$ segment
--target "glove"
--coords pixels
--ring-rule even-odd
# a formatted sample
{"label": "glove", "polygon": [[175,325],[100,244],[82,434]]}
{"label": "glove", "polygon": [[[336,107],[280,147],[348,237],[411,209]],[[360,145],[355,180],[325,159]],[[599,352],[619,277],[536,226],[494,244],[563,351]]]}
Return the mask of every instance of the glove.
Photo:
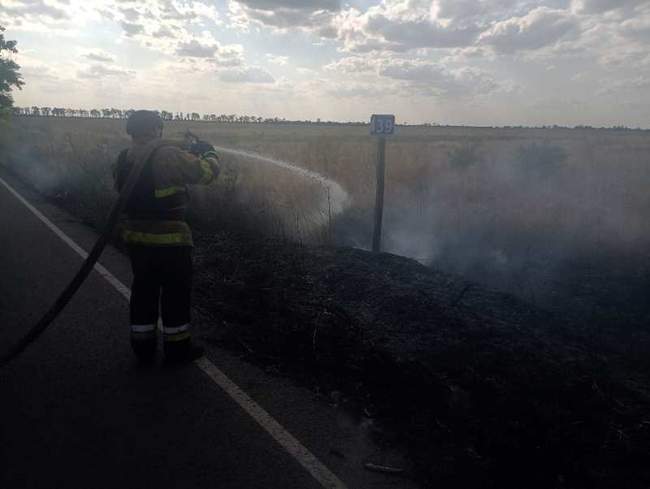
{"label": "glove", "polygon": [[189,152],[197,156],[201,156],[206,153],[215,151],[214,147],[210,144],[206,142],[199,141],[194,143],[190,145]]}

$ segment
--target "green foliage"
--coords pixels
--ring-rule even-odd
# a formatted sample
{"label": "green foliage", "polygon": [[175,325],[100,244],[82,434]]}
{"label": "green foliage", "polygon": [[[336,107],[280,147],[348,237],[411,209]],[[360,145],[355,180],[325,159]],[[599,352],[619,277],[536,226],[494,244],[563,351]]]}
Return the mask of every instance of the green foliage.
{"label": "green foliage", "polygon": [[563,166],[569,156],[563,147],[552,145],[547,142],[541,143],[534,142],[530,144],[521,146],[517,149],[516,158],[521,168],[527,176],[541,178],[546,178],[556,173]]}
{"label": "green foliage", "polygon": [[479,143],[473,142],[475,143],[467,143],[455,148],[448,152],[449,163],[452,168],[459,170],[465,170],[476,165],[482,160],[482,156],[479,151],[480,147]]}
{"label": "green foliage", "polygon": [[21,89],[24,83],[19,72],[20,66],[12,60],[8,58],[8,55],[17,53],[16,45],[16,41],[10,40],[5,40],[3,33],[5,28],[0,25],[0,117],[4,117],[9,114],[9,110],[13,104],[13,100],[10,93],[13,88]]}

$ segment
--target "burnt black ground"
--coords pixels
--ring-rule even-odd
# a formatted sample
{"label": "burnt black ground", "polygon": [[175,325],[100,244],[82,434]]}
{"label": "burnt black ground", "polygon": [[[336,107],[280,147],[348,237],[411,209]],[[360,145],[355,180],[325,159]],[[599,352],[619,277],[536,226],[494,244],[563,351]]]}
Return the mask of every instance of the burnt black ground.
{"label": "burnt black ground", "polygon": [[[0,487],[9,489],[47,487],[86,488],[145,487],[318,488],[318,483],[202,372],[192,365],[181,368],[138,368],[129,350],[125,299],[94,272],[68,307],[38,342],[0,373]],[[367,445],[353,422],[329,404],[313,399],[312,393],[259,370],[216,348],[210,348],[208,356],[352,487],[415,487],[406,479],[392,479],[365,471],[362,462],[377,455],[376,449]],[[5,189],[0,187],[0,309],[4,347],[15,341],[51,302],[82,261]],[[49,205],[13,181],[24,194],[80,244],[88,248],[96,235],[68,215]],[[101,261],[127,284],[129,280],[127,260],[114,250],[109,250]]]}
{"label": "burnt black ground", "polygon": [[199,238],[198,303],[210,314],[229,323],[229,328],[212,335],[219,343],[248,351],[252,359],[279,364],[302,374],[306,381],[336,386],[369,404],[395,431],[395,437],[409,444],[423,480],[446,487],[579,488],[642,488],[650,485],[650,423],[649,368],[640,356],[635,362],[628,351],[650,349],[648,333],[634,325],[598,329],[594,324],[543,311],[517,299],[424,266],[410,259],[387,254],[375,255],[356,249],[307,248],[279,241],[261,240],[225,233],[213,233]]}

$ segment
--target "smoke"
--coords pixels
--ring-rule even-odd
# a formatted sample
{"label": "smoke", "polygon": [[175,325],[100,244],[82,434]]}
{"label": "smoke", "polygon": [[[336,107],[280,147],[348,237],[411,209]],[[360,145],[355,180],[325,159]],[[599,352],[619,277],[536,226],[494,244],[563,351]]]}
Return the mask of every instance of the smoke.
{"label": "smoke", "polygon": [[[384,217],[383,251],[411,257],[433,267],[458,274],[487,286],[507,291],[545,308],[578,311],[601,316],[603,304],[611,302],[613,274],[618,282],[643,284],[638,271],[645,268],[647,250],[650,243],[650,225],[648,221],[650,173],[647,166],[647,151],[650,147],[650,139],[646,133],[587,135],[568,131],[555,140],[517,138],[440,144],[418,168],[389,168],[405,160],[404,147],[397,147],[389,157]],[[338,235],[342,243],[368,248],[372,233],[370,226],[359,226],[361,221],[372,222],[372,208],[363,212],[349,213],[341,218]],[[407,170],[414,176],[403,178]]]}

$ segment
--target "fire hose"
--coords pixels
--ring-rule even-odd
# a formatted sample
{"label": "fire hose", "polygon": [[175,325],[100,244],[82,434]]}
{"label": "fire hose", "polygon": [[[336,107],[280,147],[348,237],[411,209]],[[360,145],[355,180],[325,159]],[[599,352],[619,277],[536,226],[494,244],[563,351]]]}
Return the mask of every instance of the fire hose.
{"label": "fire hose", "polygon": [[135,161],[116,201],[111,209],[104,232],[99,237],[77,273],[50,308],[30,330],[6,353],[0,357],[0,368],[5,366],[19,355],[44,332],[47,328],[61,312],[80,288],[94,267],[107,244],[111,239],[130,196],[141,174],[144,167],[156,150],[162,146],[186,146],[177,142],[157,140],[147,145],[140,158]]}

